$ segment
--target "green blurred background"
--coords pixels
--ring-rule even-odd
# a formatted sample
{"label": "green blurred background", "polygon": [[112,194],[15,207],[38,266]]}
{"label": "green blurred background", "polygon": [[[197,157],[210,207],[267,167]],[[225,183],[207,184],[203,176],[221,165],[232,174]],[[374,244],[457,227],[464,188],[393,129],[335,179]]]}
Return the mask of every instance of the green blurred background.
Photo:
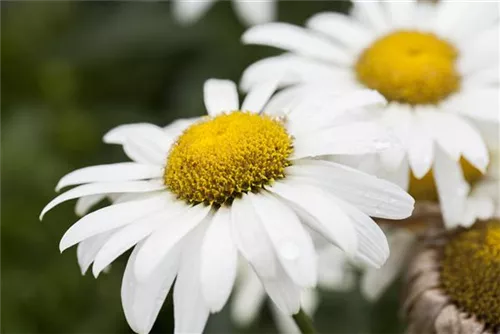
{"label": "green blurred background", "polygon": [[[122,123],[147,122],[165,125],[177,118],[204,114],[202,86],[205,79],[212,77],[238,80],[244,67],[262,57],[277,54],[278,51],[263,47],[241,45],[239,39],[245,29],[234,15],[229,0],[216,3],[200,21],[188,27],[180,25],[173,19],[169,2],[50,2],[46,1],[18,2],[1,1],[1,14],[1,182],[1,333],[131,333],[122,312],[120,300],[121,277],[127,254],[115,262],[110,273],[94,279],[92,275],[81,276],[77,263],[75,248],[60,254],[58,250],[59,240],[67,228],[77,219],[73,211],[74,203],[66,203],[47,215],[42,223],[38,221],[39,211],[55,195],[54,187],[61,176],[74,169],[90,165],[122,161],[125,157],[119,147],[106,145],[101,142],[102,135],[109,129]],[[398,318],[398,284],[376,304],[365,303],[357,290],[350,293],[325,293],[315,320],[321,333],[398,333],[402,328]],[[327,10],[347,12],[351,4],[341,1],[288,1],[279,3],[279,20],[299,24],[315,13]],[[240,329],[231,325],[227,308],[210,319],[205,332],[218,333],[276,332],[268,307],[263,311],[258,322],[248,329]],[[173,331],[172,302],[168,299],[152,331],[156,333]]]}

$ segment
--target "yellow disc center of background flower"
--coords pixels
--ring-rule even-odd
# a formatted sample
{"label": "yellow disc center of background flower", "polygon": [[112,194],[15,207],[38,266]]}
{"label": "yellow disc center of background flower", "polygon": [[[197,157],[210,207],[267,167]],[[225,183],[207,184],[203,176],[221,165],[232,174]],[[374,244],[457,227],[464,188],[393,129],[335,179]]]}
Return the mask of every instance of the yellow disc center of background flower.
{"label": "yellow disc center of background flower", "polygon": [[455,61],[457,57],[457,51],[452,45],[433,34],[413,31],[398,31],[381,38],[376,41],[361,54],[355,66],[358,80],[369,88],[377,90],[390,101],[412,104],[435,104],[442,100],[452,93],[458,90],[460,83],[460,77],[456,70]]}
{"label": "yellow disc center of background flower", "polygon": [[485,322],[492,327],[500,326],[500,221],[494,220],[485,223],[477,223],[474,228],[460,232],[451,239],[444,248],[441,273],[441,284],[446,293],[459,308]]}
{"label": "yellow disc center of background flower", "polygon": [[[438,196],[433,174],[431,169],[425,176],[420,179],[418,179],[411,173],[409,188],[409,194],[417,200],[438,201]],[[471,185],[475,184],[476,182],[480,180],[483,174],[466,160],[461,157],[460,162],[464,176],[467,182]]]}
{"label": "yellow disc center of background flower", "polygon": [[284,177],[284,170],[289,164],[288,158],[292,151],[292,140],[286,131],[282,122],[268,116],[239,111],[228,114],[223,114],[191,126],[180,136],[172,148],[167,161],[164,176],[164,181],[167,187],[181,199],[195,203],[222,204],[231,200],[242,193],[259,189],[277,179]]}

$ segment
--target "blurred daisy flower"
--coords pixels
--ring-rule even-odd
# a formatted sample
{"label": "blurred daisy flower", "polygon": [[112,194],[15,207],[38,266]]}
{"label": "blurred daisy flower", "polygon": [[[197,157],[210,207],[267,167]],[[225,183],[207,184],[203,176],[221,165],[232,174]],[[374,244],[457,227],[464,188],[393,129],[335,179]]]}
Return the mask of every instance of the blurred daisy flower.
{"label": "blurred daisy flower", "polygon": [[[276,17],[277,5],[277,0],[233,0],[232,4],[238,17],[245,25],[250,26],[273,21]],[[172,0],[171,3],[173,12],[176,19],[183,24],[191,24],[200,19],[217,0]]]}
{"label": "blurred daisy flower", "polygon": [[498,280],[500,273],[500,220],[489,220],[475,223],[471,228],[452,231],[447,231],[436,232],[423,240],[410,263],[406,273],[407,291],[404,300],[404,309],[408,322],[408,333],[434,333],[438,334],[451,333],[497,333],[500,329],[500,287]]}
{"label": "blurred daisy flower", "polygon": [[[392,224],[386,224],[382,221],[378,221],[382,226],[389,225],[384,231],[387,237],[391,253],[385,264],[379,269],[367,267],[362,272],[361,291],[368,300],[377,300],[400,274],[408,264],[409,257],[419,238],[428,226],[438,226],[442,225],[439,209],[434,203],[418,203],[411,218],[407,219],[403,224],[398,224],[398,228]],[[493,219],[500,219],[500,156],[497,149],[490,152],[491,161],[486,174],[481,180],[474,184],[462,211],[464,227],[469,227],[479,221],[485,221]]]}
{"label": "blurred daisy flower", "polygon": [[282,55],[264,59],[253,64],[244,73],[241,84],[244,89],[249,89],[260,82],[274,78],[282,78],[282,85],[296,85],[283,91],[279,97],[283,102],[318,89],[356,89],[360,87],[375,89],[388,99],[388,106],[367,111],[363,118],[377,118],[380,123],[392,129],[403,145],[404,150],[387,150],[377,155],[374,164],[381,164],[390,179],[405,187],[416,200],[439,201],[446,225],[450,227],[470,224],[462,213],[471,186],[480,180],[488,165],[488,150],[483,133],[479,129],[486,124],[498,127],[499,117],[499,4],[495,2],[457,2],[441,1],[433,3],[423,1],[387,2],[377,1],[367,2],[355,1],[350,16],[337,13],[320,13],[309,19],[305,28],[283,23],[270,23],[251,28],[241,37],[244,43],[274,46],[289,51]]}
{"label": "blurred daisy flower", "polygon": [[[211,79],[204,85],[204,101],[209,115],[189,125],[185,122],[171,131],[149,124],[130,124],[117,127],[105,135],[104,141],[121,145],[132,162],[87,167],[68,174],[59,181],[57,190],[69,186],[80,185],[56,197],[43,210],[40,217],[62,202],[87,196],[119,194],[113,204],[86,215],[69,228],[60,242],[61,251],[79,243],[87,242],[87,263],[93,262],[92,272],[96,276],[126,250],[134,247],[125,270],[121,291],[123,308],[130,327],[139,334],[149,332],[168,293],[173,285],[175,332],[202,332],[210,312],[217,312],[224,306],[232,290],[238,268],[238,252],[248,262],[271,299],[281,311],[288,315],[299,313],[302,290],[316,286],[318,278],[315,249],[311,237],[312,231],[342,250],[352,258],[376,267],[381,266],[390,254],[382,229],[368,216],[402,220],[412,214],[414,200],[398,186],[335,162],[324,160],[323,156],[340,154],[357,155],[390,148],[396,143],[381,126],[364,122],[338,123],[334,112],[310,118],[306,101],[300,107],[276,114],[265,106],[277,87],[275,82],[265,83],[250,91],[243,103],[239,105],[236,86],[232,81]],[[375,91],[366,90],[338,96],[336,109],[358,108],[386,101]]]}

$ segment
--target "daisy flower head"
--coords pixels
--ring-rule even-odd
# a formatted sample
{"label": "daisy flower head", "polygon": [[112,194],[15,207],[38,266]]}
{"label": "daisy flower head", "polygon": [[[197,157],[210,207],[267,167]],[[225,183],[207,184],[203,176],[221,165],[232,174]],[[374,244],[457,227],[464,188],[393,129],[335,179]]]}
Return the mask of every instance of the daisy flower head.
{"label": "daisy flower head", "polygon": [[404,301],[403,309],[408,321],[408,333],[498,333],[500,329],[500,286],[497,281],[500,274],[500,222],[497,218],[489,220],[477,222],[470,228],[461,228],[454,231],[438,231],[426,237],[420,244],[420,248],[413,257],[406,272],[407,291]]}
{"label": "daisy flower head", "polygon": [[[267,111],[267,105],[276,88],[276,81],[267,82],[250,91],[240,106],[235,83],[211,78],[204,84],[204,100],[208,115],[196,121],[177,122],[176,127],[164,129],[151,124],[130,124],[117,127],[105,135],[104,141],[121,145],[132,162],[88,167],[69,173],[60,180],[57,189],[78,185],[53,199],[43,210],[41,216],[62,202],[81,197],[118,194],[113,204],[85,215],[67,230],[60,243],[61,251],[79,243],[88,243],[81,251],[87,267],[93,262],[92,272],[96,276],[126,250],[134,247],[124,273],[121,293],[124,312],[130,327],[139,334],[149,332],[175,279],[173,290],[175,333],[202,332],[210,312],[217,312],[224,306],[233,287],[238,265],[238,253],[249,264],[273,302],[285,314],[291,315],[299,312],[301,291],[315,286],[317,281],[316,253],[310,233],[316,233],[354,258],[374,266],[381,266],[389,255],[386,237],[370,216],[401,220],[411,215],[414,199],[396,185],[323,158],[338,154],[364,154],[394,145],[394,138],[378,125],[369,123],[337,124],[334,113],[308,118],[306,102],[284,113]],[[384,102],[384,98],[374,91],[363,91],[338,97],[338,108],[358,107]]]}
{"label": "daisy flower head", "polygon": [[[277,0],[260,0],[256,1],[240,0],[233,0],[232,3],[234,10],[238,17],[245,25],[250,26],[273,21],[275,19],[277,10]],[[217,0],[172,0],[172,8],[175,18],[180,22],[184,24],[190,24],[200,19],[210,8]]]}
{"label": "daisy flower head", "polygon": [[243,74],[241,86],[247,90],[261,81],[276,77],[282,78],[282,85],[295,85],[281,92],[280,99],[284,101],[319,87],[334,89],[355,89],[362,87],[375,89],[390,102],[384,107],[367,111],[372,117],[376,115],[379,122],[392,129],[403,145],[403,150],[389,150],[377,155],[377,162],[418,200],[439,201],[446,225],[450,227],[464,224],[462,210],[471,186],[481,178],[488,165],[488,150],[480,125],[488,124],[497,127],[500,118],[499,105],[499,4],[495,2],[411,1],[355,1],[350,16],[337,13],[320,13],[309,19],[305,28],[283,23],[270,23],[250,28],[242,37],[243,43],[273,46],[289,51],[282,55],[264,59],[253,64]]}

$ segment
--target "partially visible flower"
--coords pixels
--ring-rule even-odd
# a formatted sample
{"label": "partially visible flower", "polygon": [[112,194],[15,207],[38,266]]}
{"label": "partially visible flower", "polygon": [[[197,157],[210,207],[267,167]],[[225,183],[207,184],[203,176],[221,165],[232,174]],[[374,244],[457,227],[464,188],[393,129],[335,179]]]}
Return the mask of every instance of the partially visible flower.
{"label": "partially visible flower", "polygon": [[[121,292],[124,312],[130,327],[139,334],[149,332],[173,283],[175,332],[202,332],[210,313],[221,311],[231,293],[236,275],[239,252],[258,277],[268,295],[282,312],[291,316],[299,311],[302,291],[317,284],[316,253],[310,234],[311,229],[354,259],[376,267],[382,266],[389,254],[387,241],[382,231],[369,216],[393,219],[407,218],[411,213],[415,201],[400,187],[341,164],[325,160],[325,156],[365,154],[389,148],[397,143],[382,127],[366,122],[340,122],[334,113],[317,113],[312,118],[308,112],[312,105],[306,99],[289,110],[270,111],[267,105],[276,88],[276,81],[267,82],[252,90],[240,106],[236,85],[231,81],[210,79],[204,85],[204,101],[209,115],[191,124],[187,121],[177,127],[164,129],[151,124],[120,125],[105,135],[104,141],[121,145],[132,162],[87,167],[67,174],[58,183],[57,190],[69,186],[80,185],[56,197],[42,210],[41,217],[60,203],[73,199],[97,195],[119,194],[110,205],[86,215],[69,228],[60,242],[61,251],[80,243],[86,246],[79,248],[79,260],[87,267],[93,262],[92,272],[96,276],[119,256],[134,246],[124,273]],[[378,93],[366,90],[336,96],[334,108],[348,110],[386,102]]]}
{"label": "partially visible flower", "polygon": [[[232,2],[235,12],[239,18],[245,25],[250,26],[273,21],[277,15],[276,16],[277,6],[277,0],[233,0]],[[176,19],[185,24],[190,24],[200,19],[217,0],[172,0],[171,2],[173,12]]]}
{"label": "partially visible flower", "polygon": [[[361,290],[365,297],[371,300],[377,300],[391,283],[395,280],[406,267],[409,255],[415,246],[419,235],[427,228],[441,226],[440,212],[438,206],[429,202],[425,203],[419,202],[411,217],[396,224],[391,224],[384,231],[387,236],[391,253],[385,264],[379,269],[369,267],[363,270],[361,285]],[[469,227],[479,220],[500,219],[500,154],[491,151],[491,162],[484,177],[473,186],[462,212],[462,226]]]}
{"label": "partially visible flower", "polygon": [[[262,307],[266,299],[266,293],[264,288],[255,273],[247,266],[242,267],[239,272],[235,291],[231,303],[231,316],[234,322],[240,327],[247,327],[257,318]],[[318,272],[318,287],[325,290],[344,291],[351,289],[355,283],[355,275],[354,268],[349,262],[348,258],[341,250],[334,246],[328,245],[319,247],[317,264]],[[272,304],[271,310],[277,326],[280,332],[288,334],[300,332],[293,320],[291,316],[284,313]],[[316,289],[307,289],[302,292],[301,299],[301,306],[312,319],[320,301],[320,295]]]}
{"label": "partially visible flower", "polygon": [[499,36],[500,24],[498,3],[440,1],[433,3],[422,1],[355,1],[350,16],[332,12],[317,14],[307,21],[307,29],[283,23],[270,23],[251,28],[241,37],[244,43],[274,46],[289,51],[282,55],[264,59],[253,64],[244,73],[241,84],[244,90],[271,78],[282,78],[282,85],[296,85],[284,90],[277,98],[283,104],[300,96],[310,94],[318,89],[346,90],[364,87],[375,89],[390,101],[387,106],[366,111],[364,118],[377,118],[380,123],[391,128],[402,143],[404,150],[388,150],[378,155],[376,161],[418,200],[439,201],[447,227],[470,224],[463,221],[462,209],[465,205],[471,185],[478,181],[488,166],[488,150],[480,124],[491,124],[498,128],[500,118],[499,101]]}
{"label": "partially visible flower", "polygon": [[423,240],[419,249],[412,260],[406,273],[406,294],[404,302],[404,312],[409,323],[408,334],[489,333],[498,333],[500,329],[500,220],[490,220],[485,222],[477,222],[470,229],[459,229],[458,231],[437,233]]}

